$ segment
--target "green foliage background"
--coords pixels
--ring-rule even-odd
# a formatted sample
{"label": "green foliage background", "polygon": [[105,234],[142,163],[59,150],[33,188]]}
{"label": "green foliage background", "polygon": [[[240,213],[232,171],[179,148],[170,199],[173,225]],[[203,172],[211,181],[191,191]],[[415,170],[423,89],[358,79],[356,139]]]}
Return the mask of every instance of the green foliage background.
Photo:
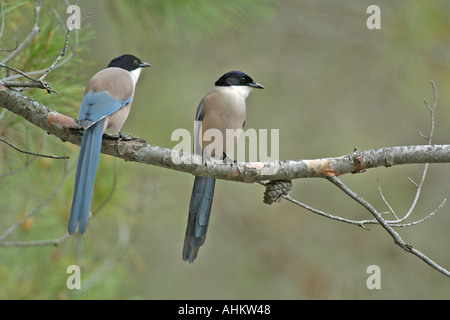
{"label": "green foliage background", "polygon": [[[51,73],[47,80],[61,95],[50,95],[36,89],[26,93],[57,110],[76,117],[84,86],[93,74],[106,66],[110,59],[124,53],[133,53],[153,66],[142,73],[131,113],[123,131],[132,135],[147,138],[150,143],[166,147],[176,145],[169,138],[176,127],[192,130],[197,103],[219,77],[228,70],[241,69],[267,88],[252,93],[247,102],[247,128],[280,129],[280,159],[316,158],[348,154],[356,146],[361,149],[425,143],[415,131],[428,132],[430,119],[422,100],[432,103],[431,79],[437,83],[438,103],[434,144],[449,144],[450,108],[450,4],[447,0],[376,1],[381,9],[381,30],[368,30],[365,25],[370,1],[259,1],[247,0],[131,1],[104,1],[79,32],[78,46],[70,62]],[[263,187],[259,186],[218,181],[208,238],[193,266],[180,261],[193,177],[179,172],[131,163],[102,156],[96,183],[93,208],[99,207],[114,189],[113,197],[91,220],[85,236],[69,238],[56,247],[0,247],[0,299],[415,299],[450,299],[450,283],[445,277],[397,247],[383,229],[373,226],[370,231],[321,218],[285,201],[269,206],[262,204]],[[0,235],[51,195],[67,170],[71,171],[56,195],[33,218],[3,241],[22,241],[58,238],[66,233],[78,147],[61,142],[6,111],[0,110],[0,136],[25,150],[71,156],[69,161],[34,158],[18,153],[5,145],[0,145]],[[407,177],[419,180],[423,165],[371,169],[363,174],[343,176],[342,180],[379,208],[385,208],[377,190],[377,178],[391,204],[400,214],[408,209],[415,192]],[[49,65],[62,49],[65,33],[53,10],[65,21],[65,2],[46,0],[41,13],[41,32],[24,53],[9,64],[25,71],[39,70]],[[450,210],[447,204],[437,216],[416,226],[398,230],[405,240],[448,269],[450,265],[448,230],[450,226]],[[291,196],[315,207],[353,219],[368,219],[368,214],[324,180],[295,180]],[[11,48],[27,34],[32,26],[34,1],[2,1],[5,19],[5,29],[0,48]],[[448,165],[431,165],[422,197],[413,216],[417,220],[432,211],[450,194]],[[82,269],[82,290],[67,290],[66,267],[77,263]],[[368,290],[366,268],[373,264],[381,266],[382,290]],[[95,1],[79,1],[83,17],[93,8]],[[114,184],[115,171],[119,180]]]}

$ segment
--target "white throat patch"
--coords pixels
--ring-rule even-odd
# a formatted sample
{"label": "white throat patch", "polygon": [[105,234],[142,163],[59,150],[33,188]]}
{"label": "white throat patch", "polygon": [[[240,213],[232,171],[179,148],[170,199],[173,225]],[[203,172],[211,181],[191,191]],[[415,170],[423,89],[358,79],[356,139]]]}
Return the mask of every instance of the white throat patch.
{"label": "white throat patch", "polygon": [[142,70],[142,67],[141,69],[140,67],[136,69],[131,71],[130,72],[132,78],[134,83],[135,86],[137,82],[138,81],[140,74]]}
{"label": "white throat patch", "polygon": [[232,88],[238,92],[244,99],[246,99],[253,88],[248,86],[231,86],[231,88]]}

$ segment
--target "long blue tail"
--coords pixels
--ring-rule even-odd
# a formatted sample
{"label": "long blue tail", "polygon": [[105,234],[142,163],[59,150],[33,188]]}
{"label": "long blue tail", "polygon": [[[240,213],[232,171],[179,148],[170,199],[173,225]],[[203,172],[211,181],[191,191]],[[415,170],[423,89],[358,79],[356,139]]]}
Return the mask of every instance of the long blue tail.
{"label": "long blue tail", "polygon": [[69,234],[74,234],[78,228],[79,233],[82,234],[85,232],[88,222],[93,192],[96,173],[100,156],[104,123],[104,119],[88,128],[84,132],[81,144],[77,167],[72,205],[68,228]]}
{"label": "long blue tail", "polygon": [[192,264],[198,253],[199,248],[203,245],[206,237],[213,199],[215,184],[215,179],[198,176],[195,179],[189,207],[189,214],[182,256],[184,261],[188,261]]}

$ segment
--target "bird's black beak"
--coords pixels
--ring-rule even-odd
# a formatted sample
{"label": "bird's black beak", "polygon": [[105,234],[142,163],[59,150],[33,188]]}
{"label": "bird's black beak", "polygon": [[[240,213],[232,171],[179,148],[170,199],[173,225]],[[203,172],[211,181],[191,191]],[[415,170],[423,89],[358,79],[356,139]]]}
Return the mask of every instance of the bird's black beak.
{"label": "bird's black beak", "polygon": [[149,67],[152,65],[150,64],[145,62],[141,62],[139,65],[139,67],[143,68],[145,67]]}
{"label": "bird's black beak", "polygon": [[261,84],[254,82],[250,83],[247,85],[253,88],[262,89],[264,89],[264,85],[263,87]]}

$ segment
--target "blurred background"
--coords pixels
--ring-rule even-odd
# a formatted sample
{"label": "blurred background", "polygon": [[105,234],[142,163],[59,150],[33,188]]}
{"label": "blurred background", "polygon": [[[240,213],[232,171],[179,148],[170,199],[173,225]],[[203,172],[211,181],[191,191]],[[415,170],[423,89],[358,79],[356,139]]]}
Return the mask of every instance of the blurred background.
{"label": "blurred background", "polygon": [[[247,100],[246,128],[280,129],[280,156],[281,160],[332,157],[351,153],[355,147],[366,149],[427,143],[416,132],[429,133],[431,116],[423,101],[433,104],[431,80],[436,83],[438,96],[433,144],[449,144],[450,119],[450,2],[446,0],[376,1],[381,10],[381,30],[368,30],[366,9],[373,1],[287,0],[103,1],[77,33],[71,33],[70,60],[46,79],[61,96],[30,89],[26,94],[56,110],[77,118],[84,87],[92,75],[121,53],[132,53],[153,66],[141,74],[131,114],[121,131],[165,148],[174,148],[170,133],[180,127],[191,131],[198,102],[220,76],[230,70],[243,70],[267,88],[253,92]],[[10,112],[0,109],[0,137],[33,152],[71,156],[69,160],[51,160],[23,155],[1,143],[0,149],[0,299],[450,299],[450,280],[398,246],[382,228],[373,225],[367,230],[320,217],[284,200],[269,206],[262,202],[264,189],[261,185],[218,181],[207,239],[194,264],[182,262],[181,254],[194,176],[188,174],[124,161],[103,155],[98,170],[105,178],[96,180],[93,209],[98,208],[84,235],[68,238],[56,246],[2,246],[2,242],[18,243],[59,238],[66,234],[79,147],[50,136]],[[376,188],[379,180],[384,194],[399,217],[410,208],[416,189],[407,179],[420,180],[423,164],[372,169],[362,174],[341,176],[341,180],[381,211],[388,211]],[[41,31],[23,53],[9,64],[27,72],[49,66],[59,53],[64,43],[67,2],[45,0],[40,14]],[[371,215],[324,179],[302,179],[294,181],[291,196],[316,208],[350,219],[370,219]],[[450,208],[447,203],[433,218],[414,226],[397,229],[403,239],[449,270],[450,266],[449,240]],[[12,48],[28,34],[34,22],[34,1],[2,1],[5,25],[0,48]],[[431,164],[419,202],[408,221],[419,220],[437,208],[450,193],[448,164]],[[68,290],[66,267],[73,264],[81,266],[81,290]],[[366,284],[370,264],[381,268],[381,290],[369,290]],[[83,18],[95,7],[95,0],[78,2]],[[2,240],[9,228],[34,211],[33,215]],[[2,59],[10,53],[0,52]]]}

